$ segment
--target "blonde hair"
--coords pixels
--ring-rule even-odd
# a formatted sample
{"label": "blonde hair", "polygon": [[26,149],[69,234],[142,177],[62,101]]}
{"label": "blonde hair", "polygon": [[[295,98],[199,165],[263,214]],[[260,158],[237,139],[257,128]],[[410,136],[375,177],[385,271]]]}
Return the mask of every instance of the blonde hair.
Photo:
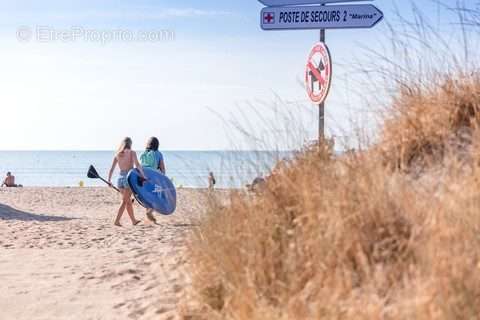
{"label": "blonde hair", "polygon": [[123,154],[122,153],[126,150],[131,150],[132,144],[132,139],[129,137],[127,137],[123,139],[120,145],[120,146],[117,151],[117,155]]}

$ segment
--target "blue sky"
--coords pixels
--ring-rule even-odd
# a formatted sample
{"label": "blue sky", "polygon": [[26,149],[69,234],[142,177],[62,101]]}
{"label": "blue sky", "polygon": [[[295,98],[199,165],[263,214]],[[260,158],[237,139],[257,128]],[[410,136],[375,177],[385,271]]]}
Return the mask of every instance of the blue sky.
{"label": "blue sky", "polygon": [[[287,124],[267,125],[257,118],[259,113],[271,124],[279,120],[267,105],[275,105],[277,96],[286,101],[286,112],[294,111],[304,131],[298,140],[312,140],[316,134],[316,110],[308,101],[301,84],[307,53],[318,38],[317,31],[264,32],[258,26],[261,4],[254,0],[230,1],[208,0],[198,1],[84,1],[10,1],[0,0],[0,83],[4,84],[0,99],[4,122],[4,131],[15,133],[0,142],[0,150],[67,150],[102,150],[115,148],[123,136],[130,135],[139,146],[151,135],[159,136],[163,148],[170,150],[214,150],[244,147],[225,119],[236,119],[241,126],[251,126],[259,136],[288,134]],[[357,117],[358,97],[353,89],[344,83],[350,61],[361,54],[360,46],[378,48],[386,27],[383,23],[375,29],[327,31],[327,39],[337,71],[328,101],[327,122],[330,132],[348,127],[350,119]],[[17,29],[22,26],[34,29],[43,25],[58,30],[68,30],[74,27],[95,30],[128,30],[132,31],[171,30],[176,34],[173,41],[135,43],[113,42],[104,44],[85,41],[40,43],[36,41],[18,42]],[[439,10],[430,0],[415,1],[419,8],[444,27],[444,21],[452,20],[454,14]],[[373,3],[385,13],[387,22],[395,23],[392,12],[396,6],[408,16],[411,11],[404,1],[377,0]],[[473,7],[476,2],[472,0],[464,2]],[[292,147],[299,146],[300,141],[294,141]]]}

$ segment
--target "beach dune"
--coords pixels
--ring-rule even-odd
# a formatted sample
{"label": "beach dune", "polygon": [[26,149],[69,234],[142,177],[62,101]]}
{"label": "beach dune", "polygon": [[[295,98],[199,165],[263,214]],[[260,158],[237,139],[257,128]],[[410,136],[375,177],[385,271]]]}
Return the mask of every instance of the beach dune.
{"label": "beach dune", "polygon": [[[184,258],[186,235],[202,210],[203,196],[200,190],[179,190],[178,211],[171,217],[158,216],[159,226],[144,222],[136,227],[131,226],[126,214],[123,221],[124,228],[113,227],[113,220],[120,200],[119,195],[107,188],[25,188],[20,189],[0,189],[0,278],[2,282],[0,293],[0,314],[2,319],[177,319],[179,303],[189,280],[183,269],[186,262]],[[144,210],[136,206],[136,218],[145,219]]]}

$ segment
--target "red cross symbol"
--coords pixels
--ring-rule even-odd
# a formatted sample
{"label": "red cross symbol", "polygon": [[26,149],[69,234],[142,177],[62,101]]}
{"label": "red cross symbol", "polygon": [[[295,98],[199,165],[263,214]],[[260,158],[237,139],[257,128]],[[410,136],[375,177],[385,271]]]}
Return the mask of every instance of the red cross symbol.
{"label": "red cross symbol", "polygon": [[264,21],[266,24],[270,24],[274,23],[275,16],[274,13],[268,12],[266,13],[264,13]]}

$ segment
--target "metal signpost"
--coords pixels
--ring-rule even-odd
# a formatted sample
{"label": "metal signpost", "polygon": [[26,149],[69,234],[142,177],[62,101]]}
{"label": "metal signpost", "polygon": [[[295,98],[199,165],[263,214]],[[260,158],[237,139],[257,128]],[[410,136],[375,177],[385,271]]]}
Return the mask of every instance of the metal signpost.
{"label": "metal signpost", "polygon": [[[319,142],[325,139],[325,101],[331,84],[332,66],[330,54],[325,42],[325,34],[327,29],[372,28],[383,19],[383,13],[372,4],[349,4],[337,5],[336,3],[356,2],[369,0],[258,0],[267,7],[262,9],[260,16],[260,25],[263,30],[307,30],[315,29],[320,30],[320,43],[314,46],[307,62],[305,82],[309,98],[319,106]],[[332,3],[336,5],[327,5]]]}
{"label": "metal signpost", "polygon": [[[318,135],[319,143],[321,143],[325,138],[325,103],[326,95],[319,104],[319,131]],[[326,34],[325,29],[321,29],[320,32],[320,41],[326,48]],[[332,71],[330,71],[330,78],[332,74]],[[331,61],[330,64],[332,64]]]}

